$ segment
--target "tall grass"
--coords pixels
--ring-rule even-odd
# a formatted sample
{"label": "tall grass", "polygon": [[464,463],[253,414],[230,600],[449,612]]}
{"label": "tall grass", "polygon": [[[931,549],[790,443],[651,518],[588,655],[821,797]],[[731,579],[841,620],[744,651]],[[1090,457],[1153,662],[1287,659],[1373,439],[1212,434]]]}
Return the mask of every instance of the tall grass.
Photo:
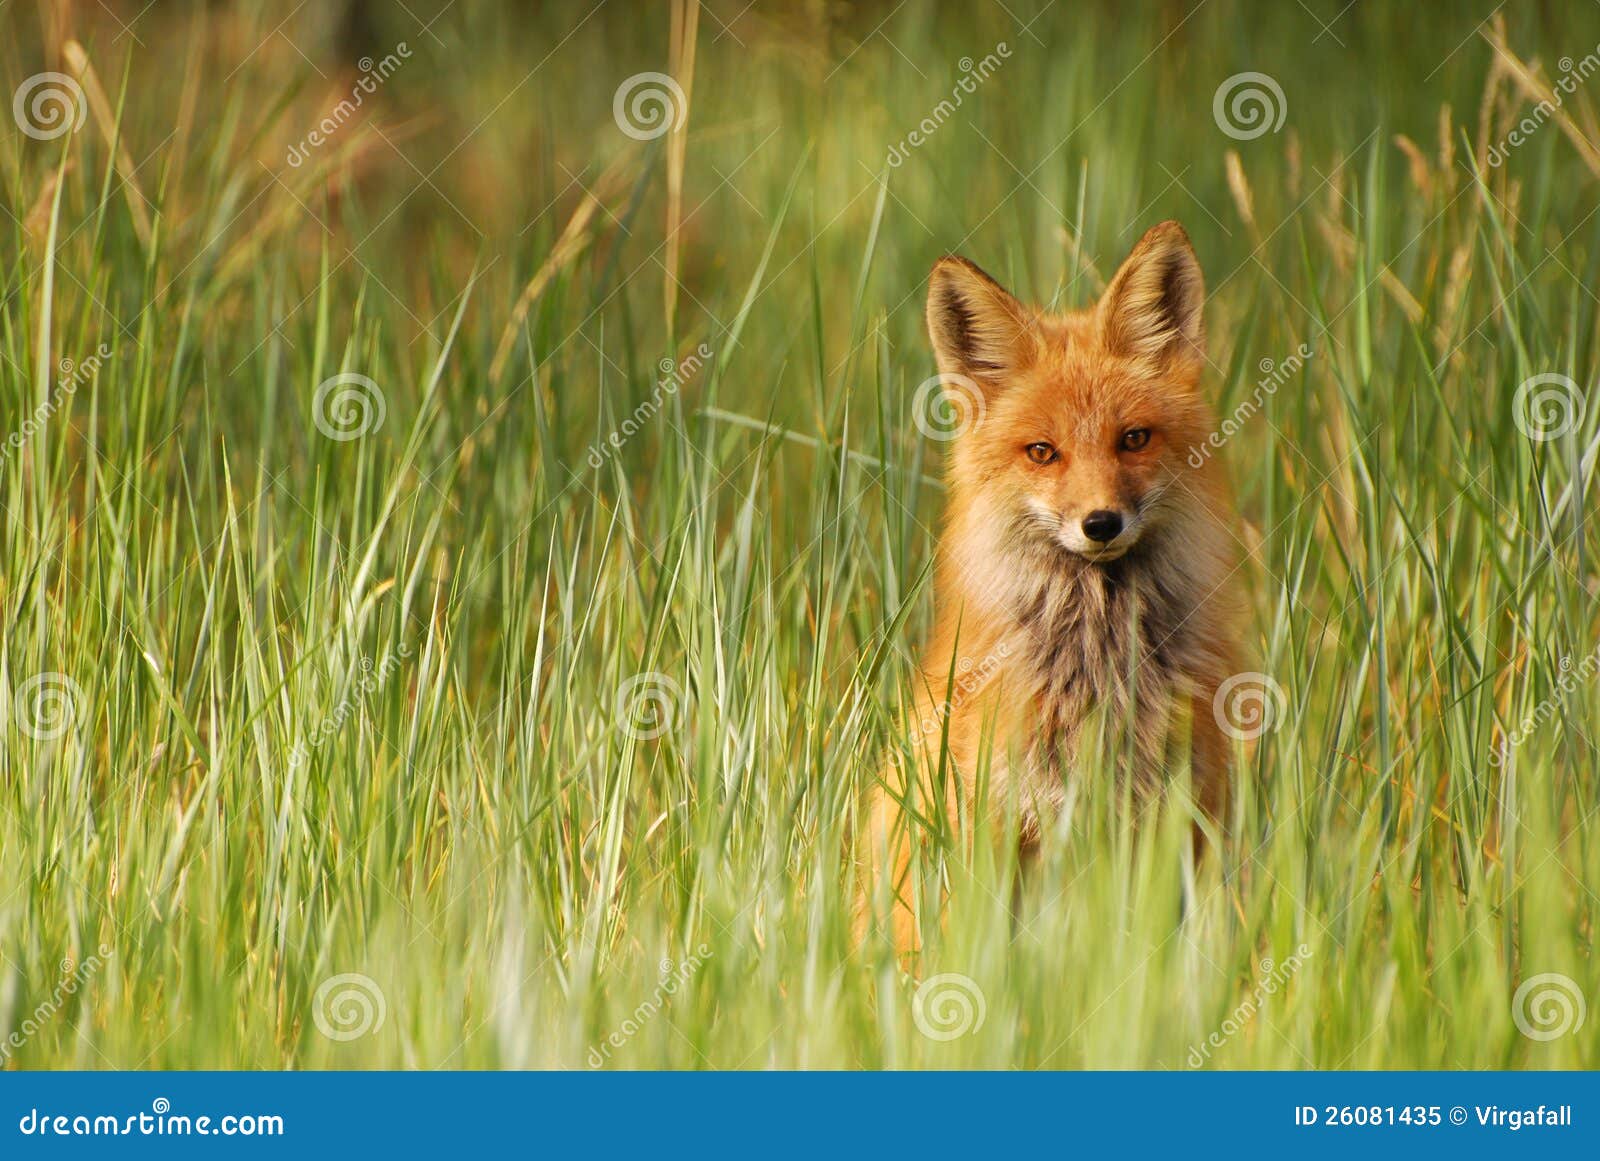
{"label": "tall grass", "polygon": [[[1263,6],[1216,0],[1193,7],[887,6],[835,17],[803,4],[700,11],[678,193],[667,188],[673,136],[635,142],[613,122],[613,93],[629,75],[686,63],[666,12],[559,7],[535,18],[476,4],[377,13],[366,24],[232,6],[37,24],[32,8],[0,11],[5,92],[46,68],[73,73],[89,95],[79,129],[49,142],[1,131],[0,416],[23,437],[1,460],[0,1028],[15,1067],[1560,1067],[1600,1065],[1594,1020],[1546,1041],[1519,1032],[1518,984],[1551,972],[1600,1005],[1595,541],[1597,178],[1585,159],[1598,95],[1581,88],[1498,166],[1486,154],[1532,106],[1477,7],[1419,25],[1403,7]],[[1223,446],[1247,524],[1252,657],[1284,696],[1270,728],[1241,752],[1241,796],[1224,855],[1192,866],[1181,817],[1132,831],[1108,794],[1080,799],[1013,896],[1015,868],[984,845],[950,863],[951,914],[914,979],[884,945],[851,946],[844,854],[861,794],[896,735],[928,606],[942,451],[910,414],[915,387],[934,372],[919,321],[925,270],[958,249],[1036,302],[1082,306],[1146,226],[1170,216],[1187,223],[1208,273],[1212,384],[1223,415],[1255,399]],[[1596,49],[1600,17],[1519,6],[1504,15],[1507,51],[1535,79]],[[1286,95],[1283,127],[1244,141],[1220,131],[1211,95],[1240,71],[1270,74]],[[1517,385],[1548,372],[1574,379],[1589,404],[1571,431],[1536,441],[1514,421]],[[284,156],[399,42],[411,55],[297,167]],[[898,166],[885,155],[1003,41],[1010,55]],[[365,375],[381,396],[382,426],[355,405],[315,395],[336,374]],[[1258,384],[1303,344],[1313,353],[1268,391]]]}

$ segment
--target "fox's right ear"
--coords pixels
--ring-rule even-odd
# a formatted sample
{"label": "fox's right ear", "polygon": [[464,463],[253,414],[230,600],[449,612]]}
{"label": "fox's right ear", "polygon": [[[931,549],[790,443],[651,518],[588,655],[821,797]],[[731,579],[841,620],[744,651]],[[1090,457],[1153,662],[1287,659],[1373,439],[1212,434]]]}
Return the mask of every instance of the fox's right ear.
{"label": "fox's right ear", "polygon": [[1159,368],[1177,367],[1198,375],[1206,359],[1203,321],[1204,281],[1197,258],[1184,228],[1176,221],[1165,221],[1147,231],[1114,276],[1097,307],[1105,342],[1115,352]]}
{"label": "fox's right ear", "polygon": [[976,265],[954,256],[941,259],[932,270],[927,308],[928,328],[941,374],[967,376],[988,387],[998,387],[1007,375],[1028,362],[1032,344],[1031,316],[1026,308]]}

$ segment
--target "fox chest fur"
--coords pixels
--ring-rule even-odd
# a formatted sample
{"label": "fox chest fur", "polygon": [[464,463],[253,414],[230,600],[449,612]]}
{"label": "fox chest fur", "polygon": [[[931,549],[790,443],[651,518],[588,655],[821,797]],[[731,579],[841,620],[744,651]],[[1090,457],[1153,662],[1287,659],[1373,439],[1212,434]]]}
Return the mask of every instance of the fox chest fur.
{"label": "fox chest fur", "polygon": [[[1108,786],[1129,786],[1141,799],[1156,792],[1187,761],[1181,744],[1197,713],[1210,714],[1210,693],[1230,669],[1223,621],[1227,611],[1205,568],[1188,568],[1164,535],[1109,565],[1092,565],[1049,551],[1030,553],[1025,544],[979,549],[982,567],[969,557],[972,542],[949,549],[939,603],[943,610],[930,657],[956,656],[954,673],[982,672],[984,687],[946,701],[952,757],[964,771],[975,771],[985,755],[992,788],[1016,792],[1026,833],[1036,835],[1046,813],[1059,807],[1073,774],[1097,775]],[[1203,780],[1221,777],[1210,752],[1190,754],[1195,775]],[[937,691],[940,673],[932,668],[925,679]],[[1000,665],[983,664],[998,655]]]}

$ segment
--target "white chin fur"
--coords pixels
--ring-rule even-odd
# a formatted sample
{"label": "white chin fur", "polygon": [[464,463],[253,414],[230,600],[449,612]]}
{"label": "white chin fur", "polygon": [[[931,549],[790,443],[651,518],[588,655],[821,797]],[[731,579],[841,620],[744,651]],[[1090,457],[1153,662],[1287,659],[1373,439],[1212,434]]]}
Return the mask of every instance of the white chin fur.
{"label": "white chin fur", "polygon": [[1141,529],[1135,524],[1130,524],[1113,540],[1102,543],[1090,539],[1075,528],[1063,528],[1058,535],[1058,542],[1069,551],[1093,563],[1108,563],[1122,557],[1138,540]]}

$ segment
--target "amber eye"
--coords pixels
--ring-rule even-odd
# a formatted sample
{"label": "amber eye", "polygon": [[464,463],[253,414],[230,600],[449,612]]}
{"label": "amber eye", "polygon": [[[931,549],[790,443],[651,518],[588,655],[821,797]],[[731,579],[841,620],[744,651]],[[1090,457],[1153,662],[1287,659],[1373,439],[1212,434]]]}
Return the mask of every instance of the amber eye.
{"label": "amber eye", "polygon": [[1133,452],[1138,451],[1147,446],[1151,434],[1149,429],[1141,428],[1133,428],[1123,433],[1120,443],[1121,450]]}
{"label": "amber eye", "polygon": [[1025,452],[1030,461],[1037,465],[1047,465],[1054,462],[1058,457],[1056,450],[1049,443],[1038,442],[1029,445],[1025,448]]}

